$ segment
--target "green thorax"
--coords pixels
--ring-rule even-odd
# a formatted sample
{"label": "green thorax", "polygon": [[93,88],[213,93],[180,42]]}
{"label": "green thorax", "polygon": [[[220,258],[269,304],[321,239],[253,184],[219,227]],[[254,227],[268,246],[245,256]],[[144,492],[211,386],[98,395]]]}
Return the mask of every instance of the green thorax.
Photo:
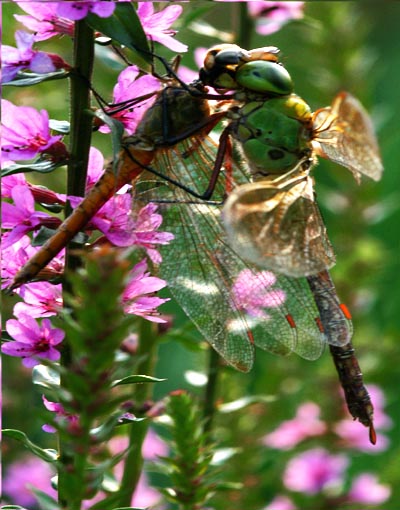
{"label": "green thorax", "polygon": [[311,154],[312,114],[309,105],[294,93],[286,96],[273,98],[265,100],[255,100],[248,103],[235,112],[235,120],[232,125],[232,134],[240,142],[251,169],[252,174],[260,174],[264,176],[271,174],[284,174],[296,165],[302,158]]}

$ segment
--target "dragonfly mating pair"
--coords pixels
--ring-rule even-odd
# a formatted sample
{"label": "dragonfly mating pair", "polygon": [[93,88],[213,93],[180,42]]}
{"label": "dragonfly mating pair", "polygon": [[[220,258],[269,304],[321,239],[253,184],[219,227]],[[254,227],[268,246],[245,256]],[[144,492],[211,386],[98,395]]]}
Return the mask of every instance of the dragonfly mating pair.
{"label": "dragonfly mating pair", "polygon": [[[326,157],[350,169],[358,180],[361,173],[378,181],[382,170],[376,139],[368,116],[359,102],[348,93],[340,93],[331,106],[312,113],[308,105],[294,93],[291,77],[279,61],[279,49],[270,47],[246,51],[235,45],[220,45],[209,50],[197,81],[189,85],[182,84],[175,76],[168,78],[154,105],[146,112],[135,134],[125,138],[117,162],[107,168],[104,175],[84,200],[53,236],[16,276],[14,287],[32,279],[90,219],[118,188],[134,179],[138,203],[157,201],[162,209],[165,229],[175,233],[175,242],[162,250],[161,276],[166,279],[174,296],[203,335],[228,363],[243,371],[250,370],[254,359],[254,345],[282,356],[294,351],[306,359],[317,359],[328,343],[341,379],[349,409],[353,417],[370,428],[370,441],[376,441],[373,425],[373,409],[351,344],[352,328],[350,314],[338,299],[327,269],[335,263],[335,257],[316,203],[310,173],[318,156]],[[208,135],[222,119],[226,124],[216,144]],[[210,94],[206,86],[213,86],[218,93]],[[243,154],[238,158],[235,151],[238,146]],[[210,99],[220,100],[211,108]]]}

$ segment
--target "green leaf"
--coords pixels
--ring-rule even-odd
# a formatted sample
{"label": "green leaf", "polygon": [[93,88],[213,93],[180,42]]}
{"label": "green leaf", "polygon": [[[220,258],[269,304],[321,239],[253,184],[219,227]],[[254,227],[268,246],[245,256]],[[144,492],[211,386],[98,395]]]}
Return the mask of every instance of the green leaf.
{"label": "green leaf", "polygon": [[5,505],[0,507],[1,510],[25,510],[27,509],[18,505]]}
{"label": "green leaf", "polygon": [[55,463],[58,458],[58,454],[55,450],[49,449],[44,449],[35,444],[29,440],[26,434],[21,431],[14,429],[3,429],[3,437],[8,437],[14,439],[23,443],[25,447],[37,456],[47,462],[51,463]]}
{"label": "green leaf", "polygon": [[153,382],[151,383],[167,381],[165,380],[167,379],[162,379],[149,376],[145,375],[131,375],[118,380],[116,380],[112,383],[111,387],[114,387],[120,385],[129,384],[146,383]]}
{"label": "green leaf", "polygon": [[[55,230],[42,226],[39,230],[37,235],[32,241],[32,246],[41,246],[49,239],[54,235]],[[88,236],[85,234],[80,232],[73,238],[72,242],[76,245],[82,246],[87,240]]]}
{"label": "green leaf", "polygon": [[98,110],[93,114],[104,122],[111,130],[111,137],[113,152],[113,157],[114,165],[117,165],[118,163],[119,154],[121,150],[121,141],[124,131],[124,127],[122,123],[108,115],[102,110]]}
{"label": "green leaf", "polygon": [[250,405],[257,403],[270,403],[276,401],[276,396],[258,395],[252,396],[247,396],[228,403],[222,404],[218,406],[218,411],[225,414],[237,411],[242,409]]}
{"label": "green leaf", "polygon": [[62,121],[54,119],[49,119],[49,126],[51,130],[64,134],[69,134],[70,130],[70,123],[67,121]]}
{"label": "green leaf", "polygon": [[17,76],[13,81],[1,84],[4,86],[31,86],[45,81],[49,81],[63,79],[67,78],[71,74],[63,69],[59,71],[43,74],[32,73],[28,73],[20,72]]}
{"label": "green leaf", "polygon": [[33,486],[29,485],[29,489],[33,492],[40,506],[40,510],[59,510],[60,508],[56,500],[55,501],[52,497],[40,490],[39,490]]}
{"label": "green leaf", "polygon": [[1,174],[2,177],[19,173],[37,172],[42,173],[49,173],[53,171],[57,168],[65,165],[65,162],[55,162],[48,160],[42,160],[33,163],[21,164],[13,164],[6,167],[2,169]]}
{"label": "green leaf", "polygon": [[[86,18],[87,23],[95,30],[99,31],[105,35],[134,51],[140,61],[145,65],[151,63],[151,57],[148,44],[147,39],[139,18],[133,6],[130,2],[121,2],[116,5],[115,10],[112,16],[105,18],[101,18],[91,13]],[[144,67],[137,60],[138,65]]]}
{"label": "green leaf", "polygon": [[50,367],[41,364],[37,365],[33,368],[32,379],[33,383],[42,387],[52,389],[55,387],[59,387],[60,383],[60,376],[59,372],[55,370]]}

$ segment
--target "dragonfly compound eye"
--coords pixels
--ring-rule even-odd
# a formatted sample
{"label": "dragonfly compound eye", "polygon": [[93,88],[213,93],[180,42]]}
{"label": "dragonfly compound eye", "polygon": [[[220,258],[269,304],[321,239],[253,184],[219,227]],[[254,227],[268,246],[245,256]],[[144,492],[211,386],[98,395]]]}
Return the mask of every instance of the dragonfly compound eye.
{"label": "dragonfly compound eye", "polygon": [[237,64],[242,58],[243,54],[247,52],[236,45],[232,44],[222,44],[211,47],[208,51],[204,60],[204,69],[210,71],[216,67],[224,67],[233,64]]}
{"label": "dragonfly compound eye", "polygon": [[241,66],[237,71],[236,76],[236,80],[239,85],[249,90],[266,94],[287,95],[293,91],[293,83],[291,77],[285,68],[277,63],[261,60],[259,61],[251,61]]}

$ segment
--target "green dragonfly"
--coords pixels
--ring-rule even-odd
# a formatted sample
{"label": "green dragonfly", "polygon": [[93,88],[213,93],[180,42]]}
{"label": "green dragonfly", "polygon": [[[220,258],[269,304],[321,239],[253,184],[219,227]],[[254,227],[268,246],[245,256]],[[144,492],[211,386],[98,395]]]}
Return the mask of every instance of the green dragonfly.
{"label": "green dragonfly", "polygon": [[319,155],[350,169],[358,182],[362,174],[379,181],[383,169],[376,139],[370,119],[359,101],[348,93],[341,92],[329,107],[320,109],[313,113],[305,101],[294,94],[292,80],[284,67],[279,64],[276,53],[270,58],[270,48],[264,54],[262,48],[248,52],[234,45],[223,45],[211,49],[200,74],[204,82],[220,89],[237,89],[236,98],[241,101],[240,107],[233,107],[230,113],[231,121],[225,129],[226,133],[239,143],[252,176],[252,182],[238,187],[228,196],[222,213],[230,245],[240,254],[259,267],[273,270],[278,273],[296,277],[306,276],[320,314],[321,323],[329,344],[351,414],[369,428],[371,443],[377,442],[372,422],[373,410],[351,342],[352,330],[349,311],[339,303],[333,283],[327,270],[335,263],[335,257],[316,203],[311,172]]}

